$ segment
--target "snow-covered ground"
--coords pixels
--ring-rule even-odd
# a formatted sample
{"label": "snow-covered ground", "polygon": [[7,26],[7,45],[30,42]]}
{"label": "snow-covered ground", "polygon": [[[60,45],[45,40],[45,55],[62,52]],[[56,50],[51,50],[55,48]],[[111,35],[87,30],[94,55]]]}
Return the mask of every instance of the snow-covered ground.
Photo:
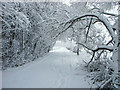
{"label": "snow-covered ground", "polygon": [[90,79],[86,77],[87,73],[87,72],[83,70],[83,60],[87,59],[90,57],[84,52],[82,53],[78,56],[74,53],[71,52],[64,47],[64,45],[62,45],[60,41],[58,41],[53,49],[50,53],[45,56],[41,58],[37,58],[39,59],[35,61],[27,64],[23,66],[16,68],[9,69],[5,71],[3,71],[3,83],[2,81],[3,88],[90,88],[91,84],[90,85],[91,81],[92,80],[88,80]]}
{"label": "snow-covered ground", "polygon": [[0,69],[0,90],[2,89],[2,71]]}

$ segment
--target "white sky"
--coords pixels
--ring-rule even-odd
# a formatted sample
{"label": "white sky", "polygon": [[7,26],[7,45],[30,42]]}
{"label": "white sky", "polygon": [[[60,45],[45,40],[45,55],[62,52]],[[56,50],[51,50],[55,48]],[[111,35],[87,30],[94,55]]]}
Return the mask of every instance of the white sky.
{"label": "white sky", "polygon": [[69,6],[71,5],[70,2],[70,0],[63,0],[63,3]]}

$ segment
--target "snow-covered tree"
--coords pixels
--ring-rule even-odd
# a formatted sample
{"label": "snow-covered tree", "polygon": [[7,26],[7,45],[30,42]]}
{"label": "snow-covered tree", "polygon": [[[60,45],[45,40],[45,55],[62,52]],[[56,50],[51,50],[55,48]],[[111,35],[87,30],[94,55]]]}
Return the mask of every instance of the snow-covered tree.
{"label": "snow-covered tree", "polygon": [[13,67],[20,66],[30,61],[32,61],[39,57],[44,55],[44,54],[49,52],[52,47],[54,46],[56,39],[54,39],[54,36],[58,31],[59,24],[67,18],[66,14],[62,14],[65,12],[61,12],[64,10],[65,5],[62,6],[62,3],[58,2],[59,3],[49,2],[2,2],[1,5],[2,10],[0,11],[2,12],[0,18],[0,19],[2,23],[2,49],[3,69],[7,68],[8,67]]}
{"label": "snow-covered tree", "polygon": [[68,7],[60,2],[2,2],[0,7],[1,7],[0,19],[2,23],[2,51],[3,69],[5,69],[9,67],[15,67],[20,66],[28,62],[35,60],[35,59],[44,55],[50,51],[58,38],[63,39],[68,39],[77,43],[77,54],[79,54],[79,50],[82,48],[88,52],[91,56],[91,60],[86,65],[88,70],[94,72],[92,71],[96,72],[94,76],[96,76],[93,81],[103,81],[99,88],[110,87],[115,87],[117,88],[119,83],[118,83],[117,79],[119,78],[118,73],[118,48],[120,44],[118,40],[118,14],[114,13],[110,13],[113,11],[111,10],[116,10],[118,6],[118,2],[101,2],[97,3],[93,2],[75,2],[70,4],[72,5]]}
{"label": "snow-covered tree", "polygon": [[[90,71],[94,71],[94,72],[98,71],[97,72],[94,76],[96,77],[93,77],[95,82],[98,81],[102,81],[102,84],[98,87],[103,88],[107,87],[112,88],[118,88],[119,85],[118,80],[119,76],[118,67],[118,49],[119,45],[118,36],[118,23],[117,18],[118,20],[118,14],[110,13],[110,10],[112,10],[118,7],[118,2],[111,2],[107,3],[103,2],[105,3],[87,3],[86,6],[90,9],[87,13],[81,14],[70,20],[65,23],[64,29],[61,33],[65,32],[70,28],[76,29],[77,26],[77,29],[76,36],[78,36],[79,29],[81,33],[82,31],[82,39],[78,41],[76,41],[77,43],[78,44],[82,46],[91,54],[92,54],[90,62],[88,62],[87,67]],[[78,24],[78,25],[75,24],[79,23]],[[82,25],[79,25],[80,24]]]}

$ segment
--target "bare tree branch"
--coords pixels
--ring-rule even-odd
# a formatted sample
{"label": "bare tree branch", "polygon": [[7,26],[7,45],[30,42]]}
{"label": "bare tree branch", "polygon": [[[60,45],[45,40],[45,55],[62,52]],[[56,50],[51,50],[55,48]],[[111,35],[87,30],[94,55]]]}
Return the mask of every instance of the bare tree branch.
{"label": "bare tree branch", "polygon": [[113,51],[113,48],[112,48],[108,46],[99,46],[98,48],[93,50],[95,52],[100,50],[104,50]]}
{"label": "bare tree branch", "polygon": [[94,51],[91,59],[88,63],[87,66],[87,68],[92,61],[93,61],[95,54],[95,53]]}
{"label": "bare tree branch", "polygon": [[[103,49],[99,54],[96,59],[99,59],[101,55],[104,51]],[[112,43],[113,39],[112,39],[105,45],[110,45],[108,44]]]}
{"label": "bare tree branch", "polygon": [[92,17],[90,20],[89,26],[88,24],[88,29],[86,35],[86,39],[85,44],[87,42],[87,38],[89,31],[92,21]]}
{"label": "bare tree branch", "polygon": [[[104,51],[104,50],[113,51],[113,49],[111,47],[107,46],[99,46],[98,48],[94,49],[92,49],[85,45],[81,43],[76,43],[79,44],[88,49],[89,51],[90,49],[93,53],[92,57],[87,66],[89,66],[89,65],[93,60],[95,55],[95,51],[96,52],[100,50],[102,50],[98,57],[99,58]],[[113,41],[111,40],[105,45],[107,45]]]}
{"label": "bare tree branch", "polygon": [[80,44],[81,45],[89,50],[93,51],[94,50],[81,43],[77,43],[75,44]]}

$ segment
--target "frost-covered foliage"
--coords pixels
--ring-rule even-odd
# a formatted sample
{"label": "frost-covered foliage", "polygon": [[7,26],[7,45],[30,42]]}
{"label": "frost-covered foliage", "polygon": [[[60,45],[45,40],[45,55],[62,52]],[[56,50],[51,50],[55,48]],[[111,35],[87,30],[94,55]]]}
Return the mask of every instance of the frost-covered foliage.
{"label": "frost-covered foliage", "polygon": [[61,3],[35,2],[20,2],[22,3],[16,2],[2,2],[1,5],[2,10],[1,11],[0,19],[2,23],[2,55],[3,65],[3,69],[5,69],[9,67],[15,67],[20,66],[26,63],[34,60],[39,57],[45,55],[43,54],[48,53],[53,46],[56,40],[53,38],[54,36],[58,31],[57,29],[61,20],[67,19],[66,18],[64,13],[64,16],[60,15],[61,14],[60,11],[62,11],[63,6],[61,6]]}
{"label": "frost-covered foliage", "polygon": [[77,54],[79,55],[79,51],[84,48],[91,56],[91,60],[87,64],[87,71],[92,72],[91,75],[93,76],[94,82],[100,82],[102,83],[98,86],[101,88],[108,87],[114,88],[118,88],[120,84],[118,81],[119,76],[118,67],[118,48],[120,44],[120,42],[118,42],[118,14],[114,13],[110,13],[113,12],[110,10],[115,10],[118,5],[118,3],[114,2],[104,2],[98,3],[90,2],[91,3],[83,2],[82,3],[78,2],[71,3],[71,6],[69,7],[61,3],[43,2],[37,3],[39,2],[26,2],[22,3],[14,2],[4,3],[4,2],[1,4],[2,12],[0,16],[0,19],[2,23],[2,49],[3,69],[10,67],[16,67],[24,64],[30,61],[32,61],[39,57],[44,55],[49,52],[54,45],[55,42],[58,37],[63,40],[67,39],[76,43],[76,45],[74,49]]}
{"label": "frost-covered foliage", "polygon": [[[99,27],[102,28],[100,29],[106,30],[106,29],[110,31],[106,32],[105,30],[102,34],[99,35],[104,35],[104,37],[102,36],[101,38],[104,40],[98,40],[98,41],[103,43],[99,44],[98,43],[98,47],[102,47],[99,45],[105,45],[107,49],[108,48],[113,50],[111,51],[109,51],[104,49],[97,52],[94,58],[94,61],[89,65],[88,69],[91,70],[94,68],[93,72],[96,72],[93,74],[94,78],[94,83],[98,81],[101,81],[101,85],[100,83],[99,88],[118,88],[120,87],[120,83],[118,82],[120,78],[119,75],[120,73],[118,68],[118,64],[119,60],[118,55],[119,54],[118,51],[119,46],[118,35],[119,37],[118,32],[118,10],[117,12],[118,8],[118,2],[105,2],[107,3],[103,2],[105,3],[90,3],[87,5],[93,5],[93,8],[89,10],[91,11],[89,12],[93,12],[99,14],[107,20],[109,25],[108,24],[106,28]],[[104,23],[106,22],[104,19]],[[114,10],[115,12],[111,11]],[[97,24],[100,25],[100,23]]]}
{"label": "frost-covered foliage", "polygon": [[[64,31],[67,31],[67,29],[72,29],[75,35],[71,38],[75,38],[74,39],[78,45],[83,46],[88,53],[91,54],[91,59],[89,63],[88,61],[87,67],[88,71],[92,72],[93,73],[94,83],[99,81],[102,83],[98,85],[100,89],[101,88],[118,88],[120,85],[120,84],[118,81],[119,77],[118,66],[118,49],[119,45],[118,38],[118,29],[117,24],[118,26],[117,18],[118,20],[118,14],[111,13],[110,11],[118,6],[118,3],[114,3],[110,2],[108,3],[102,2],[104,3],[88,3],[86,4],[89,10],[88,13],[82,14],[70,20],[66,23]],[[104,9],[103,11],[103,7],[104,5]]]}
{"label": "frost-covered foliage", "polygon": [[[71,39],[75,41],[77,45],[77,53],[79,56],[79,48],[82,48],[79,46],[82,46],[90,55],[91,53],[91,60],[86,64],[88,71],[93,72],[95,72],[93,76],[94,78],[94,82],[100,81],[101,83],[99,86],[99,88],[118,88],[120,85],[120,84],[118,81],[119,77],[118,66],[118,60],[119,62],[118,55],[118,49],[120,41],[119,43],[118,39],[118,23],[117,18],[118,20],[118,14],[116,13],[111,13],[111,10],[116,10],[117,12],[116,8],[118,7],[118,2],[109,2],[107,3],[104,2],[100,3],[87,3],[83,4],[79,3],[73,3],[76,5],[72,11],[73,11],[73,18],[72,18],[65,23],[64,30],[60,33],[66,32],[69,40]],[[81,10],[82,9],[77,7],[84,6],[83,5],[89,8],[87,9]],[[80,11],[84,13],[80,13],[79,11]],[[76,12],[74,11],[78,11],[79,12]],[[104,5],[104,10],[103,8]],[[76,17],[75,15],[76,13]]]}

